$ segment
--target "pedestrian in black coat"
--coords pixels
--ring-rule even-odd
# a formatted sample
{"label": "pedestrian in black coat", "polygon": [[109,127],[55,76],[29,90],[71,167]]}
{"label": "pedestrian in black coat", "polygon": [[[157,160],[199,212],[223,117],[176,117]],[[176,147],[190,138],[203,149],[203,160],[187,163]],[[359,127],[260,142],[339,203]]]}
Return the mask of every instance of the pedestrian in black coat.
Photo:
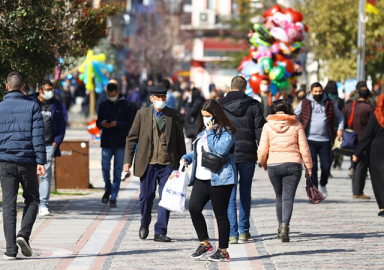
{"label": "pedestrian in black coat", "polygon": [[369,162],[369,166],[373,190],[380,210],[378,214],[379,216],[384,217],[384,154],[383,150],[384,138],[384,94],[381,94],[377,101],[376,109],[373,114],[371,114],[367,125],[364,131],[363,136],[358,145],[353,156],[353,161],[357,162],[362,153],[366,150],[368,151]]}

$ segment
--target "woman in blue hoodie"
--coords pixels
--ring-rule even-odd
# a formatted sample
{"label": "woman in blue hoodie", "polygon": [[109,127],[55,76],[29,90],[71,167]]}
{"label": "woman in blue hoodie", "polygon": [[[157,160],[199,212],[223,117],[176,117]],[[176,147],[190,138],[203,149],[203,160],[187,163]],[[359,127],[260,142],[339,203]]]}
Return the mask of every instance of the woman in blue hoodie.
{"label": "woman in blue hoodie", "polygon": [[[203,104],[199,118],[199,125],[196,138],[193,144],[193,151],[183,156],[181,162],[188,164],[192,164],[191,184],[193,187],[189,204],[189,210],[193,224],[199,239],[200,244],[196,251],[191,257],[197,259],[214,252],[214,248],[210,245],[206,222],[202,213],[206,204],[211,200],[212,207],[217,221],[219,233],[219,247],[215,253],[208,258],[210,261],[229,261],[230,257],[227,251],[230,231],[230,226],[227,214],[228,207],[233,185],[237,184],[237,174],[235,174],[234,146],[236,129],[232,124],[217,101],[213,100],[208,100]],[[202,157],[204,151],[224,159],[229,159],[216,173],[203,166]]]}

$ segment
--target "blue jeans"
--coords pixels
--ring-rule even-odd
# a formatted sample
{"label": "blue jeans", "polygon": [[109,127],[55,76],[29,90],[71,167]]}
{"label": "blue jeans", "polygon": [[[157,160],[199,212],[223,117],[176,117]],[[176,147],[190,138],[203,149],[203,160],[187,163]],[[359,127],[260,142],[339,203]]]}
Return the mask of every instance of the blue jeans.
{"label": "blue jeans", "polygon": [[311,180],[316,187],[318,187],[318,174],[317,176],[318,168],[318,160],[317,155],[320,159],[321,175],[320,182],[321,186],[326,186],[328,182],[328,179],[330,175],[331,165],[330,155],[331,151],[331,145],[330,141],[314,141],[308,140],[308,144],[310,149],[311,156],[313,164]]}
{"label": "blue jeans", "polygon": [[249,220],[251,204],[251,193],[252,181],[254,173],[255,167],[255,162],[240,162],[236,164],[236,168],[239,175],[239,191],[240,195],[239,202],[239,221],[237,221],[237,210],[236,201],[237,189],[237,185],[233,186],[228,209],[228,216],[230,224],[230,237],[239,237],[239,231],[241,235],[249,232],[250,225]]}
{"label": "blue jeans", "polygon": [[[105,191],[111,192],[111,196],[110,200],[116,200],[119,191],[121,179],[122,169],[123,171],[124,156],[125,148],[102,148],[102,173],[105,184]],[[111,161],[113,155],[114,157],[113,183],[111,183],[110,173],[111,167]]]}
{"label": "blue jeans", "polygon": [[[157,164],[153,165],[149,164],[145,172],[141,178],[140,176],[140,193],[139,197],[140,201],[140,206],[142,218],[141,219],[141,226],[148,228],[151,222],[151,213],[154,200],[156,196],[156,192],[157,184],[159,187],[159,199],[161,200],[162,196],[162,192],[165,185],[167,181],[173,170],[171,165],[161,165]],[[167,229],[170,213],[168,210],[158,205],[158,214],[157,221],[155,224],[155,234],[167,234]]]}
{"label": "blue jeans", "polygon": [[40,176],[40,183],[39,187],[40,201],[39,208],[46,208],[48,207],[48,203],[50,196],[51,183],[52,175],[52,164],[54,155],[56,148],[56,146],[50,145],[46,145],[46,149],[47,157],[46,156],[47,161],[45,165],[45,168],[46,172],[44,175]]}

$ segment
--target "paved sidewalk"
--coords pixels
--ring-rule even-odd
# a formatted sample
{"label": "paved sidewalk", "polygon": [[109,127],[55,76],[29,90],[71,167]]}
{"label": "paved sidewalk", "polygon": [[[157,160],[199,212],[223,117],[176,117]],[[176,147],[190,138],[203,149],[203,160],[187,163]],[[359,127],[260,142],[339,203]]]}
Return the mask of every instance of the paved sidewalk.
{"label": "paved sidewalk", "polygon": [[[31,245],[36,255],[31,258],[26,258],[19,253],[17,261],[0,261],[0,269],[233,269],[384,269],[383,219],[377,216],[378,211],[376,201],[352,199],[351,180],[347,177],[349,162],[345,161],[342,170],[332,170],[333,177],[329,180],[327,200],[318,205],[310,205],[306,197],[304,178],[301,182],[297,192],[291,224],[291,243],[282,243],[276,239],[277,225],[274,202],[274,193],[266,172],[259,168],[255,170],[252,192],[251,233],[253,240],[246,244],[230,245],[228,250],[231,256],[230,263],[215,263],[204,260],[193,260],[189,258],[199,244],[188,213],[171,213],[168,234],[174,241],[170,243],[153,242],[153,226],[150,227],[150,233],[147,240],[140,240],[137,234],[140,226],[139,193],[139,179],[133,176],[122,183],[118,199],[118,207],[112,209],[101,203],[103,183],[101,172],[100,149],[98,145],[90,142],[90,181],[96,189],[83,192],[87,195],[55,195],[49,203],[53,215],[49,217],[38,217],[31,239]],[[217,228],[210,205],[207,205],[205,213],[212,242],[217,245]],[[87,139],[91,138],[84,130],[71,128],[67,132],[66,139]],[[5,251],[5,241],[1,228],[0,237],[0,254]],[[373,196],[371,183],[368,179],[365,190],[366,195]],[[153,216],[153,225],[156,219],[156,212],[154,207]]]}

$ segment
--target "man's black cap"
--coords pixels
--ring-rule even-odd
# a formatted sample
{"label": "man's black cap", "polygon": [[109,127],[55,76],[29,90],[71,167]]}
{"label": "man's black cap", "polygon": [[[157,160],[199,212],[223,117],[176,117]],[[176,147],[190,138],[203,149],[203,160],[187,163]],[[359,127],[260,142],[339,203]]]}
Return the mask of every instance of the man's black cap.
{"label": "man's black cap", "polygon": [[149,90],[151,94],[156,95],[165,95],[167,94],[167,90],[164,86],[160,85],[156,85],[154,86]]}

